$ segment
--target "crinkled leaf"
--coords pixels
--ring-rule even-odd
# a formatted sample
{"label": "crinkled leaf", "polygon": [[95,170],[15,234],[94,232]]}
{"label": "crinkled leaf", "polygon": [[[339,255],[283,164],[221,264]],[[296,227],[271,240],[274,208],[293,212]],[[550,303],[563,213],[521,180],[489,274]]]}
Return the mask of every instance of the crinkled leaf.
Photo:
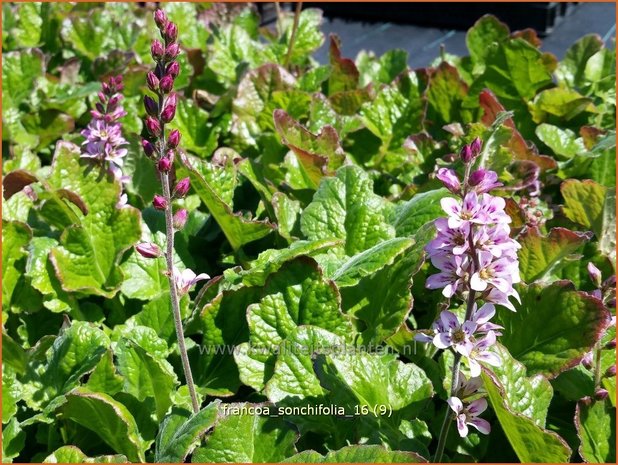
{"label": "crinkled leaf", "polygon": [[176,463],[183,462],[199,443],[200,439],[206,432],[212,428],[216,420],[220,402],[218,400],[211,403],[202,409],[197,414],[192,414],[186,410],[176,409],[163,421],[157,435],[155,446],[155,462],[159,462]]}
{"label": "crinkled leaf", "polygon": [[567,218],[580,225],[593,231],[598,238],[602,237],[603,217],[603,210],[607,188],[590,180],[579,181],[579,180],[570,179],[563,182],[560,189],[565,202],[563,210]]}
{"label": "crinkled leaf", "polygon": [[614,463],[616,460],[616,412],[615,407],[611,407],[609,400],[605,401],[594,401],[588,405],[583,400],[577,403],[575,418],[575,423],[581,443],[579,448],[579,452],[584,461],[591,463]]}
{"label": "crinkled leaf", "polygon": [[565,441],[558,435],[539,426],[531,419],[520,413],[514,412],[511,408],[505,393],[505,388],[495,376],[485,371],[482,376],[489,401],[508,440],[521,462],[561,463],[569,461],[571,451]]}
{"label": "crinkled leaf", "polygon": [[69,419],[92,431],[96,434],[117,453],[125,455],[131,461],[144,461],[144,443],[139,433],[135,418],[124,405],[106,394],[93,392],[85,388],[77,388],[66,395],[66,402],[57,410],[61,418]]}
{"label": "crinkled leaf", "polygon": [[63,289],[110,297],[114,295],[120,287],[122,275],[117,266],[122,253],[137,241],[140,235],[140,216],[139,211],[129,206],[117,209],[121,189],[120,182],[108,174],[102,174],[89,163],[79,158],[79,147],[61,141],[57,146],[52,167],[52,172],[48,181],[52,187],[61,188],[74,192],[83,199],[90,213],[82,218],[80,224],[72,225],[64,231],[60,239],[61,246],[52,249],[51,256]]}
{"label": "crinkled leaf", "polygon": [[3,424],[2,433],[2,456],[3,462],[12,462],[13,458],[17,457],[25,446],[26,436],[25,432],[23,431],[17,418],[13,417],[5,427]]}
{"label": "crinkled leaf", "polygon": [[611,260],[615,269],[616,259],[616,193],[614,189],[607,189],[606,194],[602,217],[602,225],[601,234],[599,238],[599,248],[601,252]]}
{"label": "crinkled leaf", "polygon": [[373,82],[385,84],[389,84],[400,74],[407,68],[408,56],[408,52],[401,49],[395,49],[385,52],[379,59],[371,52],[361,50],[356,58],[356,64],[360,72],[360,86],[363,87]]}
{"label": "crinkled leaf", "polygon": [[193,100],[180,98],[178,103],[175,117],[169,125],[170,128],[179,130],[182,135],[182,147],[198,155],[202,158],[207,158],[213,153],[217,146],[218,138],[218,128],[208,124],[209,114],[204,110],[198,107]]}
{"label": "crinkled leaf", "polygon": [[414,235],[422,225],[445,215],[440,205],[440,200],[445,197],[452,196],[445,188],[417,194],[408,201],[397,204],[391,223],[395,228],[398,237]]}
{"label": "crinkled leaf", "polygon": [[205,47],[209,35],[206,27],[203,21],[199,21],[196,5],[191,3],[174,2],[165,4],[164,9],[169,19],[177,24],[179,31],[183,31],[179,41],[182,46],[195,49],[201,49]]}
{"label": "crinkled leaf", "polygon": [[198,170],[188,165],[189,160],[185,158],[185,164],[181,171],[181,175],[189,175],[192,187],[197,193],[221,228],[233,249],[236,250],[248,243],[262,238],[269,234],[274,228],[272,224],[265,221],[258,221],[244,218],[241,213],[234,213],[232,209],[218,194],[216,189],[202,176]]}
{"label": "crinkled leaf", "polygon": [[548,377],[554,377],[578,363],[586,353],[590,351],[610,322],[609,312],[599,300],[583,292],[575,290],[573,284],[567,281],[557,281],[549,285],[535,284],[519,287],[522,304],[514,304],[518,312],[501,312],[498,319],[505,329],[500,341],[517,360],[521,361],[527,368],[530,375],[541,373]]}
{"label": "crinkled leaf", "polygon": [[19,381],[17,381],[15,373],[3,367],[2,374],[2,423],[4,424],[10,421],[17,411],[17,403],[20,399],[22,390]]}
{"label": "crinkled leaf", "polygon": [[568,121],[584,111],[591,112],[597,112],[591,100],[574,90],[557,87],[545,90],[539,93],[534,99],[531,105],[532,113],[534,117],[534,121],[538,123],[545,121],[551,116],[560,118]]}
{"label": "crinkled leaf", "polygon": [[[192,463],[271,463],[278,462],[297,453],[294,445],[298,438],[296,432],[291,425],[280,418],[271,418],[254,414],[255,415],[230,413],[227,415],[219,418],[212,432],[206,440],[206,445],[197,449],[192,456]],[[226,408],[230,409],[247,407],[247,404],[226,404]]]}
{"label": "crinkled leaf", "polygon": [[11,107],[15,108],[26,101],[31,95],[39,79],[43,77],[44,73],[44,59],[43,55],[39,49],[31,49],[27,50],[3,53],[2,79],[3,85],[3,97],[2,101],[3,119],[6,110]]}
{"label": "crinkled leaf", "polygon": [[552,149],[555,155],[563,159],[567,159],[586,152],[586,151],[582,138],[577,138],[575,133],[569,129],[563,129],[549,124],[543,123],[536,128],[536,134],[542,142]]}
{"label": "crinkled leaf", "polygon": [[382,198],[373,193],[372,183],[367,174],[359,168],[354,166],[346,166],[338,170],[336,177],[324,178],[314,196],[312,203],[306,207],[301,216],[301,230],[306,237],[311,240],[332,238],[345,240],[345,253],[351,256],[394,236],[393,228],[385,222],[387,204]]}
{"label": "crinkled leaf", "polygon": [[[302,10],[298,19],[298,24],[295,38],[289,58],[289,64],[304,65],[307,61],[309,56],[323,44],[324,37],[320,29],[322,22],[322,10],[314,8],[308,8]],[[293,18],[291,14],[286,20],[282,27],[283,31],[282,37],[277,45],[279,46],[287,60],[288,51],[290,47],[290,42],[293,25]]]}
{"label": "crinkled leaf", "polygon": [[427,116],[430,120],[434,121],[436,125],[449,124],[454,122],[461,121],[461,108],[463,100],[467,93],[468,89],[467,85],[460,76],[456,68],[446,62],[442,62],[436,69],[432,69],[429,75],[429,81],[427,90],[428,110]]}
{"label": "crinkled leaf", "polygon": [[571,45],[567,51],[563,60],[558,65],[556,72],[559,82],[567,84],[570,87],[581,87],[584,82],[584,75],[586,64],[590,58],[602,48],[603,43],[600,37],[595,34],[590,34],[581,38]]}
{"label": "crinkled leaf", "polygon": [[533,281],[546,277],[562,260],[575,252],[584,244],[590,240],[590,234],[580,233],[563,228],[552,228],[547,236],[543,236],[537,228],[530,228],[517,239],[522,247],[518,254],[521,276],[524,281],[530,283]]}
{"label": "crinkled leaf", "polygon": [[468,31],[466,35],[466,44],[471,58],[475,65],[475,71],[483,71],[486,65],[487,58],[495,51],[498,45],[508,39],[509,35],[509,31],[508,27],[494,16],[490,15],[485,15],[478,20]]}

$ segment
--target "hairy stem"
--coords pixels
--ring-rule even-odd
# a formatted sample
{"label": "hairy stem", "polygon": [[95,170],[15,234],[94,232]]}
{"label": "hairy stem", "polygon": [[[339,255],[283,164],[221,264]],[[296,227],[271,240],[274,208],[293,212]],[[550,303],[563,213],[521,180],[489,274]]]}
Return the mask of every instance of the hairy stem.
{"label": "hairy stem", "polygon": [[289,44],[287,53],[285,59],[284,63],[285,67],[289,69],[289,64],[291,57],[293,49],[294,44],[296,37],[299,24],[299,20],[302,6],[302,2],[297,2],[296,6],[293,23]]}
{"label": "hairy stem", "polygon": [[601,377],[601,350],[600,343],[597,343],[594,349],[594,358],[595,356],[594,365],[594,381],[595,391],[600,387]]}
{"label": "hairy stem", "polygon": [[[174,278],[173,270],[174,242],[175,230],[173,224],[173,212],[169,173],[160,173],[160,177],[163,195],[166,201],[165,215],[166,233],[166,265],[170,291],[171,303],[178,345],[184,373],[191,400],[194,413],[199,412],[199,404],[185,343],[184,333],[180,308],[178,292]],[[159,153],[160,157],[164,157],[166,153],[165,123],[160,116],[164,105],[165,98],[162,92],[159,92],[159,120],[161,127],[161,136],[159,146]]]}

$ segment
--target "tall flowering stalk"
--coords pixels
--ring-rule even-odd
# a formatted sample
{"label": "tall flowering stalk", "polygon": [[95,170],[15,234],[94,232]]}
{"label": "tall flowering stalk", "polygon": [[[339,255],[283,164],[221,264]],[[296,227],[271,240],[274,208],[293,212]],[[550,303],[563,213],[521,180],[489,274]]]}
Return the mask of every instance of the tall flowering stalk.
{"label": "tall flowering stalk", "polygon": [[210,277],[204,273],[197,275],[190,269],[179,271],[173,264],[174,238],[175,232],[183,228],[187,220],[188,213],[185,209],[173,210],[173,201],[186,196],[190,188],[189,178],[180,179],[172,188],[173,161],[181,138],[179,130],[172,130],[167,135],[165,125],[174,119],[177,105],[177,94],[173,92],[174,82],[180,71],[176,58],[181,51],[177,42],[178,30],[176,24],[168,20],[163,10],[157,10],[154,15],[154,19],[159,29],[163,42],[154,39],[151,45],[151,54],[156,64],[154,71],[147,74],[147,87],[154,93],[155,99],[148,95],[144,97],[144,103],[147,114],[145,125],[150,138],[142,140],[143,148],[147,156],[154,161],[162,185],[162,194],[155,195],[153,202],[154,209],[164,211],[166,227],[166,249],[164,253],[153,243],[142,243],[135,247],[143,257],[156,258],[162,254],[166,257],[167,274],[170,286],[171,303],[179,349],[186,381],[190,395],[194,412],[199,412],[199,404],[186,349],[179,302],[179,297],[187,293],[196,282]]}
{"label": "tall flowering stalk", "polygon": [[[500,334],[501,327],[489,321],[496,313],[495,305],[501,305],[515,312],[509,297],[520,298],[513,285],[520,281],[517,251],[521,246],[510,237],[510,218],[505,212],[505,200],[488,194],[492,189],[501,186],[496,173],[482,168],[472,171],[472,163],[481,150],[481,142],[478,138],[462,149],[460,155],[465,167],[463,182],[452,169],[442,168],[438,170],[437,177],[456,197],[442,198],[441,205],[447,216],[436,220],[437,237],[425,247],[432,264],[440,271],[427,279],[426,287],[430,289],[442,289],[442,294],[449,299],[460,299],[465,303],[466,311],[462,322],[451,310],[443,310],[430,330],[420,332],[416,337],[417,341],[433,343],[439,349],[451,350],[454,354],[451,386],[447,412],[441,430],[434,462],[441,462],[451,421],[455,419],[460,436],[467,437],[469,425],[486,435],[490,433],[490,424],[479,416],[487,407],[486,399],[478,397],[478,391],[482,384],[480,380],[481,363],[497,366],[501,361],[490,349]],[[468,381],[460,370],[462,360],[467,366],[471,377]],[[476,400],[467,402],[472,395]]]}

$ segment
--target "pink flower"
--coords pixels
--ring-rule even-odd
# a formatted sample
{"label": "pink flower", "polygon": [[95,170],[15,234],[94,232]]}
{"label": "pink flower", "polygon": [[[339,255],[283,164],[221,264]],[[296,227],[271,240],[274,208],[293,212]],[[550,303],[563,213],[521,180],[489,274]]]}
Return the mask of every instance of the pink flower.
{"label": "pink flower", "polygon": [[455,172],[451,169],[444,168],[440,168],[437,172],[436,177],[438,179],[444,184],[447,189],[453,193],[458,194],[461,189],[461,185],[460,181]]}
{"label": "pink flower", "polygon": [[469,355],[474,346],[471,340],[477,325],[471,321],[466,321],[462,324],[460,324],[456,315],[449,311],[442,311],[440,316],[434,327],[436,333],[433,339],[433,344],[440,349],[445,349],[451,347],[457,352],[463,355]]}
{"label": "pink flower", "polygon": [[458,385],[456,389],[457,396],[461,399],[465,399],[474,395],[477,394],[483,385],[483,380],[479,377],[473,377],[468,380],[464,374],[460,370],[458,380]]}
{"label": "pink flower", "polygon": [[186,269],[181,272],[174,266],[173,273],[174,281],[176,285],[178,292],[182,295],[186,294],[198,281],[208,279],[211,277],[208,274],[204,273],[197,275],[190,269]]}
{"label": "pink flower", "polygon": [[492,196],[488,194],[484,194],[479,197],[480,204],[480,208],[483,214],[486,224],[497,223],[509,223],[512,221],[509,215],[504,211],[506,203],[504,199],[500,197]]}
{"label": "pink flower", "polygon": [[486,303],[479,308],[477,308],[477,304],[474,303],[470,321],[474,322],[477,326],[476,331],[477,334],[482,334],[493,330],[496,335],[501,335],[496,331],[503,329],[503,327],[499,325],[490,322],[490,319],[496,314],[495,306],[491,303]]}
{"label": "pink flower", "polygon": [[457,427],[459,434],[462,438],[468,436],[468,425],[471,425],[483,434],[489,434],[491,430],[490,424],[485,420],[477,417],[487,409],[487,401],[483,398],[476,400],[465,406],[459,398],[455,397],[450,397],[447,402],[450,408],[455,412]]}
{"label": "pink flower", "polygon": [[165,210],[167,207],[167,200],[162,196],[158,194],[154,196],[153,201],[153,207],[158,210]]}
{"label": "pink flower", "polygon": [[465,283],[467,275],[470,269],[471,264],[468,255],[435,254],[431,256],[432,265],[433,263],[441,272],[428,277],[426,281],[426,287],[430,289],[436,289],[443,288],[442,294],[448,298],[452,297]]}
{"label": "pink flower", "polygon": [[448,214],[448,226],[453,229],[461,227],[470,223],[482,224],[486,222],[485,212],[481,208],[477,194],[474,191],[467,194],[462,203],[456,199],[448,197],[441,199],[441,203],[442,209]]}
{"label": "pink flower", "polygon": [[187,221],[188,217],[188,213],[186,209],[180,209],[174,214],[173,219],[173,225],[174,229],[178,230],[182,230],[184,227]]}
{"label": "pink flower", "polygon": [[469,354],[463,354],[466,358],[471,376],[476,377],[480,376],[481,372],[481,366],[479,362],[483,362],[493,366],[500,366],[500,358],[494,353],[489,351],[489,348],[496,343],[496,335],[493,331],[489,331],[485,337],[475,342]]}
{"label": "pink flower", "polygon": [[463,255],[469,248],[469,232],[470,228],[467,224],[455,229],[448,228],[448,220],[445,218],[438,218],[434,223],[438,233],[435,239],[429,242],[425,249],[431,256],[439,252],[451,252],[455,255]]}
{"label": "pink flower", "polygon": [[481,194],[486,193],[497,187],[504,185],[496,180],[499,180],[496,172],[483,169],[479,169],[471,173],[469,180],[469,184],[477,194]]}
{"label": "pink flower", "polygon": [[479,269],[472,274],[470,281],[470,285],[471,289],[481,292],[485,291],[489,286],[493,286],[503,293],[509,293],[512,289],[512,284],[520,282],[519,272],[517,263],[507,257],[495,260],[492,254],[488,252],[478,252],[478,259]]}

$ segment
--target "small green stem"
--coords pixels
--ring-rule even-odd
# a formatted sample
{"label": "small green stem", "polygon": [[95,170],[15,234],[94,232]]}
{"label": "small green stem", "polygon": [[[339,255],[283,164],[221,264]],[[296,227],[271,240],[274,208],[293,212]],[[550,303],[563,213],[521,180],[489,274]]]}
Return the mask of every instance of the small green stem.
{"label": "small green stem", "polygon": [[297,2],[294,17],[292,29],[287,53],[285,58],[284,65],[289,70],[289,65],[293,49],[294,43],[296,39],[297,32],[299,24],[299,20],[302,6],[302,2]]}
{"label": "small green stem", "polygon": [[595,391],[600,387],[601,379],[601,348],[598,342],[594,349],[594,354],[595,358],[594,365],[594,381]]}

